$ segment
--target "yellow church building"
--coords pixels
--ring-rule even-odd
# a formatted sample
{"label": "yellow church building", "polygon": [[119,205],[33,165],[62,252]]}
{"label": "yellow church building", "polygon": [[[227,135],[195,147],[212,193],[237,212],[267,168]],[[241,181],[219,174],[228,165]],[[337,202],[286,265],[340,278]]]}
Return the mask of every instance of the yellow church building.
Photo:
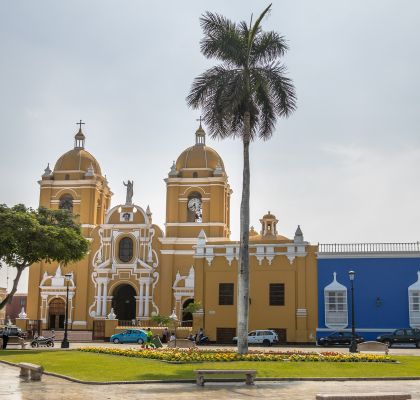
{"label": "yellow church building", "polygon": [[[212,342],[231,343],[236,330],[237,277],[239,242],[230,240],[230,200],[232,193],[223,161],[215,150],[206,145],[206,136],[201,124],[195,134],[195,143],[181,153],[165,178],[166,190],[166,212],[165,231],[153,223],[149,205],[145,208],[133,203],[133,181],[124,182],[127,192],[126,203],[111,206],[112,192],[98,162],[85,148],[85,137],[81,127],[74,138],[74,148],[62,155],[56,163],[53,170],[47,167],[40,181],[40,207],[67,209],[79,218],[83,234],[91,243],[90,251],[84,260],[67,266],[45,263],[34,264],[29,268],[28,318],[41,324],[43,329],[62,329],[64,325],[66,289],[69,285],[69,326],[72,331],[85,331],[97,339],[105,337],[104,325],[107,320],[116,318],[121,325],[133,324],[148,326],[153,315],[170,315],[174,309],[180,321],[187,325],[194,319],[194,328],[202,327]],[[259,233],[252,228],[250,232],[250,329],[272,329],[277,331],[281,342],[314,342],[317,323],[317,297],[316,248],[304,240],[299,226],[292,240],[278,233],[278,219],[269,212],[260,219]],[[193,301],[202,305],[192,316],[182,310]]]}

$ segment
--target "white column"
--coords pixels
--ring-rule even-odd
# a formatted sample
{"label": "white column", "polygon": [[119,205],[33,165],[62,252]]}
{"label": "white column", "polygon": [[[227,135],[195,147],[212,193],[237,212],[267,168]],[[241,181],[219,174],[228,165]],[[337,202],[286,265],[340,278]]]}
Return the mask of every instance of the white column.
{"label": "white column", "polygon": [[72,323],[73,319],[73,294],[72,294],[70,295],[69,296],[69,303],[68,314],[69,312],[68,318],[68,322],[71,323]]}
{"label": "white column", "polygon": [[104,282],[103,287],[102,305],[102,316],[106,316],[107,306],[107,290],[108,280],[107,278]]}
{"label": "white column", "polygon": [[141,317],[143,316],[144,298],[144,282],[142,281],[140,281],[140,286],[139,301],[138,312],[138,316]]}
{"label": "white column", "polygon": [[145,309],[144,314],[145,316],[149,316],[149,290],[150,282],[148,281],[144,284],[146,285],[145,296]]}
{"label": "white column", "polygon": [[102,289],[102,283],[101,281],[97,281],[97,287],[98,285],[97,292],[96,317],[99,317],[101,312],[101,307],[102,293],[101,295]]}
{"label": "white column", "polygon": [[40,318],[43,322],[47,322],[48,314],[48,305],[47,301],[48,295],[42,294],[41,297],[42,297],[41,308],[41,315],[40,313],[41,318]]}

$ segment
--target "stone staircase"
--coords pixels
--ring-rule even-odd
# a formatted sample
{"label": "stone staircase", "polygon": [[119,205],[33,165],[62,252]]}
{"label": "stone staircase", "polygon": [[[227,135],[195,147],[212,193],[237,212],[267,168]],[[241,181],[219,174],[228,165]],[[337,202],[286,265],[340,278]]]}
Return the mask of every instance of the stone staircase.
{"label": "stone staircase", "polygon": [[[69,330],[68,333],[68,340],[72,342],[91,342],[92,340],[92,331],[85,331]],[[64,335],[64,331],[55,331],[55,341],[60,341],[63,339]],[[53,336],[51,330],[43,330],[42,332],[42,336],[47,337]]]}

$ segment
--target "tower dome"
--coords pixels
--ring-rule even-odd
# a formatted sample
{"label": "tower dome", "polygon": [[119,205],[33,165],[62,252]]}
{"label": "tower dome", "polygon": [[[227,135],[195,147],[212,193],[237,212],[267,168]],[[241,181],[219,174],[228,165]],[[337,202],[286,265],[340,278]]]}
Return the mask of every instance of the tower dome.
{"label": "tower dome", "polygon": [[61,156],[57,161],[54,168],[54,173],[59,172],[78,173],[82,172],[84,173],[102,175],[100,165],[93,155],[84,149],[85,141],[85,136],[81,128],[82,121],[80,123],[80,127],[75,136],[74,148]]}
{"label": "tower dome", "polygon": [[206,169],[216,176],[223,174],[225,170],[223,161],[219,154],[213,149],[205,144],[205,132],[200,123],[200,125],[195,134],[196,138],[196,142],[195,145],[188,148],[183,151],[178,158],[175,164],[176,170],[182,173],[183,170],[192,170],[196,169],[202,171]]}

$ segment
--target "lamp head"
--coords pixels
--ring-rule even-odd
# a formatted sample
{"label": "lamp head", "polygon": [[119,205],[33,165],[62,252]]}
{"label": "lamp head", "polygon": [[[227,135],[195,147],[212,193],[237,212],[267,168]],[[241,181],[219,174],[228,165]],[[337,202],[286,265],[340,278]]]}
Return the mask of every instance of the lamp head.
{"label": "lamp head", "polygon": [[72,279],[72,274],[71,273],[67,273],[63,276],[65,276],[66,281],[70,281],[71,277]]}
{"label": "lamp head", "polygon": [[355,276],[355,271],[352,270],[348,272],[349,278],[352,282],[353,281]]}

